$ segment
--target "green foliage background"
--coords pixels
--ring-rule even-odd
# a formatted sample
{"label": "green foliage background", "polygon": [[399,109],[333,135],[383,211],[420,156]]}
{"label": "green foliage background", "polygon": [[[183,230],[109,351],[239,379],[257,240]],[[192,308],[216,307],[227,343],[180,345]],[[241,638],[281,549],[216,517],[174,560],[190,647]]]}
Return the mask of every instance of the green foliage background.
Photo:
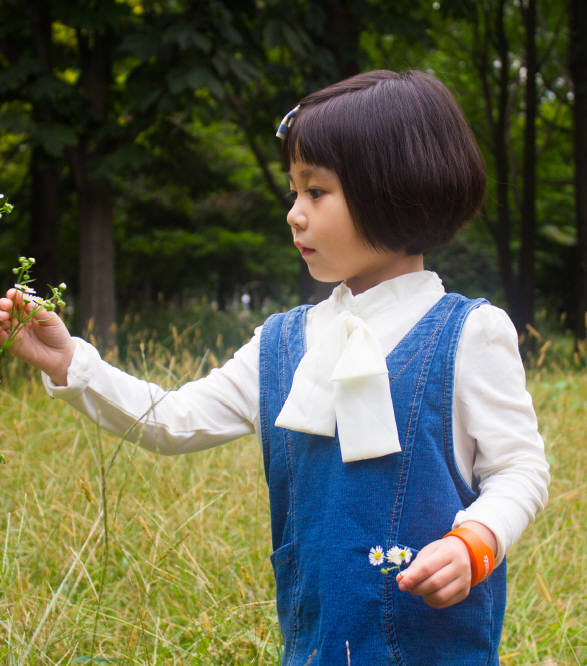
{"label": "green foliage background", "polygon": [[[288,186],[281,169],[274,129],[282,114],[307,92],[359,71],[378,67],[399,70],[414,67],[434,72],[455,92],[483,149],[490,174],[485,210],[453,244],[430,255],[428,262],[451,287],[472,295],[483,294],[508,307],[497,265],[496,245],[489,228],[497,221],[494,135],[495,109],[499,68],[494,21],[501,5],[508,39],[509,137],[512,271],[519,270],[524,114],[524,34],[520,2],[449,0],[442,2],[290,2],[286,13],[276,0],[243,3],[123,0],[89,1],[2,0],[0,10],[0,188],[16,206],[15,214],[0,221],[0,274],[5,274],[18,253],[45,255],[42,282],[57,275],[72,287],[72,303],[88,297],[79,284],[79,268],[87,258],[80,254],[80,204],[85,195],[76,170],[81,155],[87,162],[87,178],[108,180],[113,214],[118,316],[171,300],[180,302],[204,296],[226,308],[247,291],[257,306],[266,299],[285,304],[299,297],[301,272],[297,253],[290,247],[283,194]],[[572,319],[577,242],[574,218],[572,106],[572,86],[567,67],[568,21],[566,2],[538,3],[538,26],[535,36],[540,62],[538,93],[535,291],[540,308],[547,306],[555,326]],[[105,113],[96,117],[84,67],[102,42],[109,47],[111,78],[94,75],[105,87]],[[33,175],[51,170],[59,187],[56,227],[45,238],[38,213],[50,206]],[[480,44],[486,42],[487,90],[480,79]],[[49,25],[44,43],[37,33]]]}

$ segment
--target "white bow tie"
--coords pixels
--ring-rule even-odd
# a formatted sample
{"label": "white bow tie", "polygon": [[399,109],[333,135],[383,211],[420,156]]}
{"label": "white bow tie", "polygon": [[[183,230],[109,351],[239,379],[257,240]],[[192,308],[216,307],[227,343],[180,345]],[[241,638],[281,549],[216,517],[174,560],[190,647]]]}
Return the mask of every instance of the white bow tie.
{"label": "white bow tie", "polygon": [[318,342],[304,355],[294,375],[291,391],[275,422],[276,426],[307,433],[334,437],[337,424],[342,458],[346,462],[379,457],[401,450],[393,408],[385,356],[377,339],[364,321],[346,310],[337,315]]}

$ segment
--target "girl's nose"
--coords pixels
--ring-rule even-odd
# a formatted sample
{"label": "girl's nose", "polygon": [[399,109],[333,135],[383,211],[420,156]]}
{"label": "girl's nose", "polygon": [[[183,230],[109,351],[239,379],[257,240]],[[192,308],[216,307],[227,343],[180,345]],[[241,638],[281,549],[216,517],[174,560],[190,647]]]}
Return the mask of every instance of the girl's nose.
{"label": "girl's nose", "polygon": [[287,223],[294,229],[302,229],[306,228],[307,224],[307,219],[305,213],[301,209],[300,205],[296,200],[287,214]]}

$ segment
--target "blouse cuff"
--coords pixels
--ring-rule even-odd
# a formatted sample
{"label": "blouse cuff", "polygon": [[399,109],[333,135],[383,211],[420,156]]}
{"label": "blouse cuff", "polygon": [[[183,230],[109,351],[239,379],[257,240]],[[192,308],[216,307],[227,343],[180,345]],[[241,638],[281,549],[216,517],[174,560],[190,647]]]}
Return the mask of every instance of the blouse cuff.
{"label": "blouse cuff", "polygon": [[64,386],[58,386],[54,384],[49,376],[45,372],[41,372],[42,382],[48,394],[54,398],[64,398],[69,399],[78,395],[84,391],[88,385],[92,375],[92,368],[100,359],[99,353],[92,345],[80,338],[73,338],[76,346],[67,374],[67,384]]}

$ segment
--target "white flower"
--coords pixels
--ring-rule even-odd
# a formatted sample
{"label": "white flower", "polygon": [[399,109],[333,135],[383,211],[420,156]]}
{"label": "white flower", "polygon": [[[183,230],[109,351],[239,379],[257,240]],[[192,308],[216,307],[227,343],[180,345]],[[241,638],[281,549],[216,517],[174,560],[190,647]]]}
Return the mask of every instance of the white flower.
{"label": "white flower", "polygon": [[401,550],[397,545],[387,551],[386,556],[388,562],[397,566],[400,566],[403,561],[401,555]]}
{"label": "white flower", "polygon": [[23,299],[25,302],[32,303],[36,304],[37,306],[44,307],[45,305],[45,301],[46,300],[41,297],[29,294],[23,294]]}
{"label": "white flower", "polygon": [[66,283],[63,282],[59,284],[59,289],[63,291],[63,289],[64,291],[67,287]]}
{"label": "white flower", "polygon": [[27,285],[23,285],[15,282],[14,286],[17,290],[25,294],[36,294],[36,291],[32,288]]}
{"label": "white flower", "polygon": [[388,562],[395,565],[399,567],[404,563],[407,564],[411,561],[412,557],[412,551],[408,548],[402,548],[395,546],[387,551],[386,556]]}
{"label": "white flower", "polygon": [[380,566],[384,561],[384,552],[382,546],[377,546],[371,548],[369,552],[369,561],[371,565],[376,566]]}

